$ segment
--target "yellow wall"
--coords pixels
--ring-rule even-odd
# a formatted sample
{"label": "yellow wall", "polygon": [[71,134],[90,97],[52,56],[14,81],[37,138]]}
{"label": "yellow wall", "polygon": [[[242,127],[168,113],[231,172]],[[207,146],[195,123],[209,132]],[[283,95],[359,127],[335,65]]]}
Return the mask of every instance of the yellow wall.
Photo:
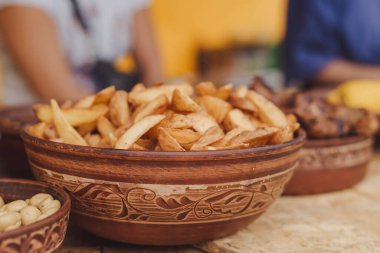
{"label": "yellow wall", "polygon": [[154,0],[151,9],[152,16],[157,36],[166,76],[171,77],[188,74],[194,72],[196,68],[196,54],[199,47],[215,49],[216,48],[222,48],[232,43],[238,43],[267,44],[278,43],[282,38],[284,32],[286,0]]}

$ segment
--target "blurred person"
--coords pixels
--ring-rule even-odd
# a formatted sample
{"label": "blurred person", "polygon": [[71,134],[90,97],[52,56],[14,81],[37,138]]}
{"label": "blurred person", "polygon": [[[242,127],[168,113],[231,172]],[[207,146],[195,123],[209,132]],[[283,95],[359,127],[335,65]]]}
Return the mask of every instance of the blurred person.
{"label": "blurred person", "polygon": [[295,85],[300,84],[333,86],[345,81],[355,79],[380,79],[380,30],[378,26],[380,22],[380,0],[299,0],[289,0],[287,31],[284,46],[284,68],[288,85]]}
{"label": "blurred person", "polygon": [[[1,31],[0,46],[0,56],[3,76],[4,104],[9,105],[32,103],[38,100],[53,98],[61,100],[70,99],[77,99],[95,90],[111,84],[122,76],[121,80],[133,86],[137,73],[141,73],[143,81],[149,84],[154,82],[161,81],[161,72],[160,63],[151,27],[149,14],[147,8],[149,0],[55,0],[0,0],[0,27]],[[114,68],[118,68],[123,71],[115,71]],[[124,78],[123,72],[127,73]]]}

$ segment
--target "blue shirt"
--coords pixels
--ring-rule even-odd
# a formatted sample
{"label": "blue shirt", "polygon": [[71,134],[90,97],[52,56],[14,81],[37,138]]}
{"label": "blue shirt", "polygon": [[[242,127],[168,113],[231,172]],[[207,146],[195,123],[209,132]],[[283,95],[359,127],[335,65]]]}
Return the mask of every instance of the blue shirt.
{"label": "blue shirt", "polygon": [[287,83],[298,83],[306,80],[314,75],[333,59],[343,59],[365,64],[380,65],[380,0],[289,0],[287,32],[284,44],[284,67]]}

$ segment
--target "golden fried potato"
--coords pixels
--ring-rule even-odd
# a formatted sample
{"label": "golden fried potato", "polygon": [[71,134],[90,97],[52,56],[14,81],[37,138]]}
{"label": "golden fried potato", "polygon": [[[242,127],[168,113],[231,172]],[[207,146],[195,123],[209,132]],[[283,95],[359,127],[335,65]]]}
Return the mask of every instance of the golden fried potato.
{"label": "golden fried potato", "polygon": [[234,128],[225,134],[225,136],[220,140],[212,144],[214,145],[211,146],[216,147],[224,147],[228,146],[231,140],[232,139],[236,136],[242,133],[245,129],[237,127],[238,128]]}
{"label": "golden fried potato", "polygon": [[101,138],[99,134],[88,134],[83,138],[85,139],[89,146],[94,147],[98,147],[99,143],[101,140]]}
{"label": "golden fried potato", "polygon": [[148,89],[142,90],[138,92],[133,92],[129,93],[128,99],[131,104],[135,106],[136,106],[149,103],[151,101],[157,97],[164,94],[163,91],[160,90],[156,88],[152,88]]}
{"label": "golden fried potato", "polygon": [[93,121],[95,122],[86,123],[78,126],[76,128],[78,132],[81,136],[83,136],[87,135],[87,134],[92,132],[96,129],[97,125],[97,121]]}
{"label": "golden fried potato", "polygon": [[159,89],[164,92],[164,93],[168,98],[171,103],[171,98],[172,100],[174,90],[177,89],[186,95],[191,97],[194,93],[194,89],[193,86],[188,83],[182,83],[178,84],[164,84],[159,86],[158,89]]}
{"label": "golden fried potato", "polygon": [[185,115],[179,114],[173,113],[175,114],[168,113],[170,114],[167,114],[164,120],[163,120],[149,131],[148,134],[149,138],[156,140],[158,136],[158,128],[160,127],[164,128],[181,129],[185,129],[190,128],[193,126],[193,122],[191,118]]}
{"label": "golden fried potato", "polygon": [[146,88],[144,84],[142,83],[137,83],[137,84],[133,86],[132,91],[131,89],[130,93],[138,93],[144,90],[146,90]]}
{"label": "golden fried potato", "polygon": [[85,140],[80,135],[70,124],[60,109],[57,102],[53,99],[52,101],[51,99],[51,106],[53,114],[54,124],[59,136],[64,142],[69,144],[87,146],[87,144]]}
{"label": "golden fried potato", "polygon": [[146,149],[147,150],[153,150],[157,143],[156,141],[149,139],[145,139],[141,138],[139,139],[134,143]]}
{"label": "golden fried potato", "polygon": [[97,125],[98,132],[99,132],[102,137],[102,138],[109,137],[109,134],[113,134],[114,135],[116,130],[114,126],[105,116],[99,118],[96,125]]}
{"label": "golden fried potato", "polygon": [[32,135],[38,138],[44,138],[44,134],[46,126],[46,124],[45,122],[41,122],[34,125],[29,126],[28,128],[28,132]]}
{"label": "golden fried potato", "polygon": [[94,104],[101,103],[107,104],[110,100],[114,94],[115,92],[115,86],[110,86],[100,91],[95,95],[94,102],[93,102]]}
{"label": "golden fried potato", "polygon": [[75,103],[74,108],[81,109],[88,109],[92,107],[94,103],[95,99],[95,95],[90,95],[81,99]]}
{"label": "golden fried potato", "polygon": [[211,82],[202,82],[195,86],[196,94],[199,96],[212,95],[216,94],[217,90],[215,84]]}
{"label": "golden fried potato", "polygon": [[44,137],[47,139],[58,139],[59,137],[54,125],[52,124],[46,124],[46,126],[44,132]]}
{"label": "golden fried potato", "polygon": [[205,112],[205,113],[199,111],[195,113],[188,114],[187,117],[191,120],[192,128],[198,132],[202,133],[202,134],[206,132],[209,128],[216,126],[219,126],[215,119],[209,115]]}
{"label": "golden fried potato", "polygon": [[[89,109],[78,109],[72,108],[61,110],[64,116],[67,120],[73,127],[96,121],[100,117],[104,115],[108,112],[108,107],[103,104],[99,104]],[[36,115],[39,120],[46,123],[53,123],[53,116],[52,109],[49,105],[37,104],[33,106],[33,108]]]}
{"label": "golden fried potato", "polygon": [[120,149],[128,149],[142,136],[153,127],[156,125],[166,117],[163,115],[151,115],[144,118],[133,125],[118,139],[115,145],[115,148]]}
{"label": "golden fried potato", "polygon": [[170,101],[171,101],[172,95],[175,89],[179,89],[180,90],[185,94],[189,96],[192,96],[193,92],[193,88],[190,84],[184,83],[182,84],[165,84],[136,92],[131,92],[129,96],[129,102],[135,106],[148,103],[157,97],[161,95],[166,95],[169,100]]}
{"label": "golden fried potato", "polygon": [[130,150],[141,151],[147,151],[150,150],[136,143],[134,143],[130,149]]}
{"label": "golden fried potato", "polygon": [[281,127],[285,127],[289,124],[285,114],[275,105],[270,101],[263,96],[253,91],[248,91],[247,96],[246,96],[258,109],[258,114],[260,118],[263,122],[268,124],[268,125],[281,128]]}
{"label": "golden fried potato", "polygon": [[160,114],[164,112],[167,108],[169,105],[169,101],[166,95],[160,95],[148,103],[142,105],[136,109],[134,114],[133,115],[133,122],[137,122],[147,116],[155,114]]}
{"label": "golden fried potato", "polygon": [[278,133],[272,138],[271,143],[276,144],[284,143],[290,141],[294,139],[294,132],[300,128],[300,124],[298,123],[296,117],[292,114],[288,114],[290,115],[286,115],[287,119],[289,124],[287,126],[283,127],[280,128],[280,132]]}
{"label": "golden fried potato", "polygon": [[214,96],[219,98],[223,100],[227,100],[230,96],[232,92],[233,88],[233,86],[232,84],[228,84],[226,85],[225,85],[219,88],[214,95]]}
{"label": "golden fried potato", "polygon": [[116,91],[110,100],[109,106],[109,110],[110,118],[111,122],[117,127],[124,125],[127,125],[131,120],[130,112],[128,102],[128,93],[124,91],[120,90],[121,91]]}
{"label": "golden fried potato", "polygon": [[172,109],[176,110],[174,111],[185,112],[194,112],[198,110],[199,109],[199,105],[196,103],[194,101],[191,97],[187,95],[178,89],[175,89],[173,93],[172,100]]}
{"label": "golden fried potato", "polygon": [[216,142],[220,140],[224,137],[224,133],[222,129],[218,126],[216,126],[208,129],[199,139],[199,140],[192,145],[191,150],[200,150],[204,147]]}
{"label": "golden fried potato", "polygon": [[232,108],[230,104],[223,100],[219,98],[211,96],[202,96],[204,97],[200,98],[200,103],[213,118],[219,123],[221,123]]}
{"label": "golden fried potato", "polygon": [[254,147],[263,146],[267,145],[271,140],[280,130],[277,128],[271,127],[267,127],[269,128],[265,128],[259,129],[254,131],[246,130],[242,132],[233,138],[232,138],[228,144],[229,145],[234,145],[243,144],[241,143],[249,144],[250,147]]}
{"label": "golden fried potato", "polygon": [[173,138],[165,128],[159,128],[158,131],[158,142],[160,146],[163,151],[185,151],[185,149],[179,144],[175,138]]}
{"label": "golden fried potato", "polygon": [[66,101],[60,108],[55,100],[51,100],[51,105],[38,104],[34,106],[35,113],[40,122],[28,129],[31,134],[37,137],[58,142],[104,148],[113,148],[135,150],[175,151],[198,150],[218,150],[242,148],[287,142],[294,138],[294,132],[300,127],[294,115],[285,115],[271,102],[244,86],[234,90],[232,83],[218,88],[211,82],[201,82],[195,88],[198,97],[194,97],[194,88],[189,84],[158,84],[152,87],[146,87],[142,84],[137,84],[130,93],[123,91],[116,91],[113,86],[107,88],[94,95],[85,97],[74,104]]}
{"label": "golden fried potato", "polygon": [[248,87],[243,85],[240,85],[237,89],[232,92],[232,96],[238,97],[245,98],[248,92]]}
{"label": "golden fried potato", "polygon": [[227,101],[234,107],[251,113],[257,113],[257,107],[249,100],[243,97],[234,96],[230,96],[229,100]]}
{"label": "golden fried potato", "polygon": [[229,131],[235,128],[241,128],[247,130],[255,130],[256,126],[252,123],[248,116],[247,116],[239,109],[233,109],[227,114],[223,122],[224,127]]}
{"label": "golden fried potato", "polygon": [[65,100],[60,106],[61,109],[68,109],[72,107],[73,106],[73,102],[70,100]]}
{"label": "golden fried potato", "polygon": [[183,147],[186,149],[190,149],[193,144],[201,137],[201,134],[190,129],[178,129],[166,128],[165,130]]}

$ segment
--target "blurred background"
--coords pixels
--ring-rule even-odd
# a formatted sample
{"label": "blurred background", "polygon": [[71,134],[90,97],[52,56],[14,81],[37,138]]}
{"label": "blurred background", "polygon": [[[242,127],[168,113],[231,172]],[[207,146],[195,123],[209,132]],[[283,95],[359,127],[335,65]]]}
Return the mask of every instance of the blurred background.
{"label": "blurred background", "polygon": [[0,53],[2,73],[0,102],[4,105],[24,104],[54,96],[59,99],[76,98],[89,91],[83,87],[92,87],[87,83],[95,83],[95,90],[111,84],[120,83],[121,89],[128,82],[127,89],[135,82],[141,81],[150,84],[168,80],[173,81],[183,80],[194,82],[201,80],[211,80],[218,84],[232,83],[237,84],[247,84],[251,81],[253,74],[261,74],[271,85],[280,86],[283,82],[283,76],[280,69],[280,52],[279,48],[285,32],[287,0],[203,0],[181,1],[170,0],[136,1],[109,1],[105,4],[100,1],[65,0],[61,1],[23,0],[12,1],[0,0],[0,22],[2,33]]}
{"label": "blurred background", "polygon": [[311,1],[293,0],[199,0],[186,1],[164,0],[108,0],[64,0],[60,1],[38,0],[0,0],[0,65],[1,69],[0,90],[0,103],[4,106],[28,104],[54,97],[59,100],[76,99],[112,84],[118,88],[129,90],[139,81],[148,86],[163,82],[177,82],[184,81],[195,83],[201,80],[210,80],[219,85],[229,83],[249,85],[254,75],[261,76],[268,85],[278,90],[286,86],[301,88],[330,87],[352,80],[364,80],[368,94],[380,94],[369,88],[380,86],[370,80],[380,79],[380,33],[378,28],[380,9],[380,0],[369,0],[364,3],[360,0],[338,1],[320,0]]}

